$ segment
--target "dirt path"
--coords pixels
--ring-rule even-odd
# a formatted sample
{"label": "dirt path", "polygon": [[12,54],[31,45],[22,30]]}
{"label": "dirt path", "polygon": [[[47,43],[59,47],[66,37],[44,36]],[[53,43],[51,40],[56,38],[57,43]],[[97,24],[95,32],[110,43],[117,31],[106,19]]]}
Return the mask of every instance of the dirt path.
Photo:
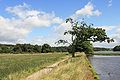
{"label": "dirt path", "polygon": [[51,65],[46,67],[46,68],[43,69],[39,71],[34,73],[26,78],[25,80],[36,80],[44,75],[45,75],[51,72],[55,67],[59,66],[59,64],[69,59],[71,57],[66,57],[66,58],[62,60]]}

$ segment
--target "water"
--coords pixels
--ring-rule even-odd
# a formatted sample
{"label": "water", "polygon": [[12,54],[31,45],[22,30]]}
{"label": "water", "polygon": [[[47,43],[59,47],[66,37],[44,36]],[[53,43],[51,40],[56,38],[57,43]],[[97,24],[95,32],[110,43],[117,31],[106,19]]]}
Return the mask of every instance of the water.
{"label": "water", "polygon": [[96,51],[93,53],[98,53],[109,54],[120,53],[120,51]]}
{"label": "water", "polygon": [[92,64],[95,69],[97,73],[100,77],[100,80],[120,80],[120,56],[92,56],[94,57],[90,57],[91,64]]}

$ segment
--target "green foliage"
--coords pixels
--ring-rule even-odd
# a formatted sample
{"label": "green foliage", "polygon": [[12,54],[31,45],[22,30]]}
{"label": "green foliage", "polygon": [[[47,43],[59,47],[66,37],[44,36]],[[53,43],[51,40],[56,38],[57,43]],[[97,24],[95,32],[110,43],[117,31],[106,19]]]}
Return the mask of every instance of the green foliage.
{"label": "green foliage", "polygon": [[73,46],[74,45],[70,45],[68,51],[68,52],[73,54],[75,52],[85,52],[87,54],[92,54],[93,52],[93,47],[91,43],[89,42],[91,41],[85,41],[80,44],[79,43]]}
{"label": "green foliage", "polygon": [[92,54],[93,52],[93,47],[91,43],[89,42],[91,41],[85,41],[80,44],[77,44],[76,47],[76,52],[79,52],[77,51],[81,52],[85,52],[87,54]]}
{"label": "green foliage", "polygon": [[16,54],[17,53],[24,53],[25,52],[34,53],[32,52],[36,53],[40,53],[41,51],[41,46],[37,45],[25,44],[20,44],[12,45],[4,44],[0,44],[0,53],[12,53]]}
{"label": "green foliage", "polygon": [[12,46],[3,44],[4,45],[0,45],[0,53],[11,53],[13,48]]}
{"label": "green foliage", "polygon": [[[44,68],[45,67],[58,61],[62,58],[61,57],[65,56],[65,54],[59,54],[55,53],[57,54],[43,54],[45,55],[36,54],[32,55],[34,54],[27,55],[29,54],[18,54],[20,55],[16,54],[12,54],[4,55],[5,54],[0,55],[0,80],[16,80],[20,80],[20,78],[23,78],[31,74],[32,73]],[[10,78],[9,76],[11,76],[11,79]]]}
{"label": "green foliage", "polygon": [[[91,27],[94,25],[92,24],[88,25],[84,20],[79,23],[80,22],[73,21],[73,19],[70,18],[66,19],[66,24],[67,22],[71,23],[71,25],[72,29],[65,32],[64,31],[64,35],[69,34],[71,34],[72,37],[71,38],[72,43],[70,45],[70,49],[72,49],[68,51],[71,52],[74,57],[74,53],[77,51],[81,52],[90,53],[90,54],[93,53],[93,48],[91,43],[89,42],[95,42],[99,41],[100,42],[107,41],[108,43],[110,42],[114,42],[114,40],[109,38],[106,33],[105,30],[106,29],[98,28]],[[68,43],[67,40],[59,40],[58,43],[64,43],[62,44],[67,43]]]}
{"label": "green foliage", "polygon": [[43,47],[43,49],[41,45],[37,45],[25,44],[20,44],[12,45],[4,44],[0,44],[0,54],[4,53],[5,54],[9,53],[14,54],[23,54],[27,52],[28,53],[33,53],[31,54],[36,53],[42,53],[55,52],[68,52],[68,47],[64,46],[63,48],[63,46],[55,47],[51,47],[51,46],[47,44],[48,45],[44,44]]}
{"label": "green foliage", "polygon": [[35,45],[33,48],[33,52],[41,52],[41,46]]}
{"label": "green foliage", "polygon": [[51,47],[52,52],[68,52],[68,47],[66,46],[61,46],[57,47]]}
{"label": "green foliage", "polygon": [[23,52],[33,52],[33,48],[35,47],[30,44],[22,44],[21,47]]}
{"label": "green foliage", "polygon": [[77,23],[79,22],[74,22],[70,17],[69,21],[68,20],[67,18],[67,22],[69,22],[71,23],[72,30],[69,30],[64,33],[66,36],[66,34],[70,34],[73,35],[71,36],[75,38],[73,38],[72,39],[73,43],[77,42],[90,41],[96,42],[99,41],[99,42],[108,41],[106,42],[114,41],[114,40],[109,38],[106,33],[105,30],[106,29],[98,28],[91,27],[94,25],[92,24],[88,25],[88,24],[83,21],[79,23],[81,24]]}
{"label": "green foliage", "polygon": [[113,51],[120,51],[120,45],[116,46],[113,48]]}
{"label": "green foliage", "polygon": [[51,52],[51,46],[48,44],[44,44],[43,43],[42,48],[41,52],[43,53],[46,53]]}
{"label": "green foliage", "polygon": [[104,48],[98,47],[94,47],[94,51],[111,51],[113,49],[111,48]]}
{"label": "green foliage", "polygon": [[15,52],[21,53],[22,51],[21,45],[20,44],[16,44],[13,49],[14,53]]}

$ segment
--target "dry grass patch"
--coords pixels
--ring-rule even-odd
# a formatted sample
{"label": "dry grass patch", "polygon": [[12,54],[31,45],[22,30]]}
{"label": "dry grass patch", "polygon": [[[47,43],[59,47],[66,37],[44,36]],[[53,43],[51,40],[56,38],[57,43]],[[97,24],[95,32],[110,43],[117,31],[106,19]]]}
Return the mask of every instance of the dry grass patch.
{"label": "dry grass patch", "polygon": [[38,80],[97,80],[93,78],[95,77],[94,76],[91,66],[88,61],[85,55],[84,56],[84,52],[81,56],[81,54],[76,56],[75,58],[71,58],[63,63],[62,63],[57,67],[53,70],[51,71],[52,72],[39,78]]}

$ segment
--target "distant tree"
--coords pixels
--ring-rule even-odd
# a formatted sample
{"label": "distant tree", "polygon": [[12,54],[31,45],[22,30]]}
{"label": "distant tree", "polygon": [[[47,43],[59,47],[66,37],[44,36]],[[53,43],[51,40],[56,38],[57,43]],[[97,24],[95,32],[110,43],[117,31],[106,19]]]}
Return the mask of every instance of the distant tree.
{"label": "distant tree", "polygon": [[41,51],[42,53],[46,53],[51,52],[51,46],[48,44],[43,44],[42,47]]}
{"label": "distant tree", "polygon": [[37,53],[38,51],[40,54],[41,50],[41,46],[28,44],[20,44],[12,45],[4,44],[0,44],[0,53],[16,53],[14,54],[18,53],[17,54],[25,52],[31,52],[29,53],[33,52]]}
{"label": "distant tree", "polygon": [[21,44],[16,44],[13,49],[14,52],[21,53],[22,51]]}
{"label": "distant tree", "polygon": [[22,51],[25,52],[33,52],[33,50],[34,46],[30,44],[21,44]]}
{"label": "distant tree", "polygon": [[68,47],[66,46],[61,46],[57,47],[51,47],[52,52],[68,52]]}
{"label": "distant tree", "polygon": [[34,52],[41,52],[41,46],[35,45],[33,49]]}
{"label": "distant tree", "polygon": [[72,36],[71,39],[72,43],[70,43],[66,40],[60,40],[57,42],[58,44],[63,43],[63,44],[68,43],[70,44],[69,48],[71,49],[69,49],[70,51],[68,52],[72,53],[72,57],[76,56],[75,55],[76,50],[77,51],[81,52],[85,52],[87,54],[91,53],[90,54],[93,52],[93,48],[91,43],[89,42],[95,42],[99,41],[100,42],[107,41],[109,43],[114,41],[114,40],[109,38],[106,34],[105,29],[100,28],[96,28],[92,27],[94,25],[92,24],[88,25],[84,20],[79,23],[80,22],[73,21],[73,19],[69,18],[67,20],[66,18],[66,23],[69,23],[67,22],[71,23],[71,25],[72,29],[65,32],[64,31],[64,35],[69,34]]}
{"label": "distant tree", "polygon": [[120,51],[120,45],[118,45],[114,47],[113,50],[114,51]]}
{"label": "distant tree", "polygon": [[13,47],[15,46],[6,44],[0,44],[0,53],[12,53],[13,51]]}
{"label": "distant tree", "polygon": [[104,48],[98,47],[94,47],[94,51],[111,51],[113,49],[111,48]]}
{"label": "distant tree", "polygon": [[3,53],[11,53],[12,51],[11,47],[4,45],[2,47],[1,45],[0,52]]}

